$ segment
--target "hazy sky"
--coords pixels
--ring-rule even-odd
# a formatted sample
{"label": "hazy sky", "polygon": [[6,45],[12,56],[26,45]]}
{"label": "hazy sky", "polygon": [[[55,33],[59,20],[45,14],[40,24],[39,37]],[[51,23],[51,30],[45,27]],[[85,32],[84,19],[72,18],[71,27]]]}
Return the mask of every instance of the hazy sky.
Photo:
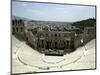
{"label": "hazy sky", "polygon": [[71,5],[67,5],[55,4],[39,3],[35,3],[23,2],[19,2],[13,1],[12,4],[12,15],[15,16],[23,17],[35,20],[39,20],[54,21],[61,21],[72,22],[81,20],[89,18],[95,18],[95,7],[93,6],[87,6]]}

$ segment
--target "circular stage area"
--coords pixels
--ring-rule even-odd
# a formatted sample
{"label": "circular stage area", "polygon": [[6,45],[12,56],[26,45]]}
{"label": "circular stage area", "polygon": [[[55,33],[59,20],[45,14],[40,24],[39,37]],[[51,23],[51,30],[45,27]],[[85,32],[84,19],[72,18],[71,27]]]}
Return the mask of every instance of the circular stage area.
{"label": "circular stage area", "polygon": [[74,63],[80,59],[84,56],[84,52],[85,48],[83,47],[77,49],[76,51],[69,54],[67,54],[63,56],[46,56],[48,55],[44,56],[46,55],[40,53],[35,50],[33,50],[33,49],[29,47],[29,48],[25,45],[27,44],[23,44],[23,46],[21,46],[17,52],[17,57],[18,61],[19,61],[23,64],[30,67],[34,67],[40,69],[49,69],[57,67],[63,68],[63,66],[66,66],[70,64]]}
{"label": "circular stage area", "polygon": [[95,39],[92,40],[84,46],[76,49],[75,51],[69,54],[67,54],[63,56],[48,56],[40,53],[29,46],[23,41],[21,41],[17,39],[14,37],[13,36],[12,47],[12,69],[13,67],[12,72],[15,73],[20,73],[35,72],[40,72],[53,71],[68,70],[86,69],[95,69],[95,60],[96,62],[95,55]]}

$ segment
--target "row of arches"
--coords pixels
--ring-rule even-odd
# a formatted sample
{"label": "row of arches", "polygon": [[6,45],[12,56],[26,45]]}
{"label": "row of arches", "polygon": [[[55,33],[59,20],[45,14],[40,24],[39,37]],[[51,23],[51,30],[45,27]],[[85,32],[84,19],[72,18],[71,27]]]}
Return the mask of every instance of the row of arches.
{"label": "row of arches", "polygon": [[39,40],[37,44],[38,49],[39,48],[52,49],[67,49],[74,48],[74,41],[68,40],[58,42],[60,41],[52,41],[54,42],[43,40]]}

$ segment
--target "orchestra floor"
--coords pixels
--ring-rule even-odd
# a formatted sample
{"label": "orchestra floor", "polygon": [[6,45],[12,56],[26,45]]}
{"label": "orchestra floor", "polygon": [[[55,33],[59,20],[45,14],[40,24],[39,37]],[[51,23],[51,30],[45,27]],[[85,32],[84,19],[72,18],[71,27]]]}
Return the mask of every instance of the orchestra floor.
{"label": "orchestra floor", "polygon": [[26,41],[22,41],[18,40],[15,36],[12,36],[12,72],[13,74],[20,73],[30,73],[41,72],[56,71],[71,70],[89,69],[95,69],[96,65],[96,61],[95,57],[96,53],[95,46],[95,39],[92,40],[84,46],[79,48],[73,52],[69,54],[67,54],[63,56],[45,56],[45,55],[40,53],[33,49],[24,42]]}

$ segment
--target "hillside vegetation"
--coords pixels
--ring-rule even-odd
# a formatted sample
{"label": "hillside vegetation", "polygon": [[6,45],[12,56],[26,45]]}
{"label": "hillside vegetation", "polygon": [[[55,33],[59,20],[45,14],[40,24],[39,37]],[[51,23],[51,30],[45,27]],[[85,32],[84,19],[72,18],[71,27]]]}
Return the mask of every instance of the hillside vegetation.
{"label": "hillside vegetation", "polygon": [[86,27],[92,27],[96,25],[96,19],[92,18],[90,18],[85,20],[79,21],[72,23],[72,25],[79,28],[83,30],[85,26]]}

